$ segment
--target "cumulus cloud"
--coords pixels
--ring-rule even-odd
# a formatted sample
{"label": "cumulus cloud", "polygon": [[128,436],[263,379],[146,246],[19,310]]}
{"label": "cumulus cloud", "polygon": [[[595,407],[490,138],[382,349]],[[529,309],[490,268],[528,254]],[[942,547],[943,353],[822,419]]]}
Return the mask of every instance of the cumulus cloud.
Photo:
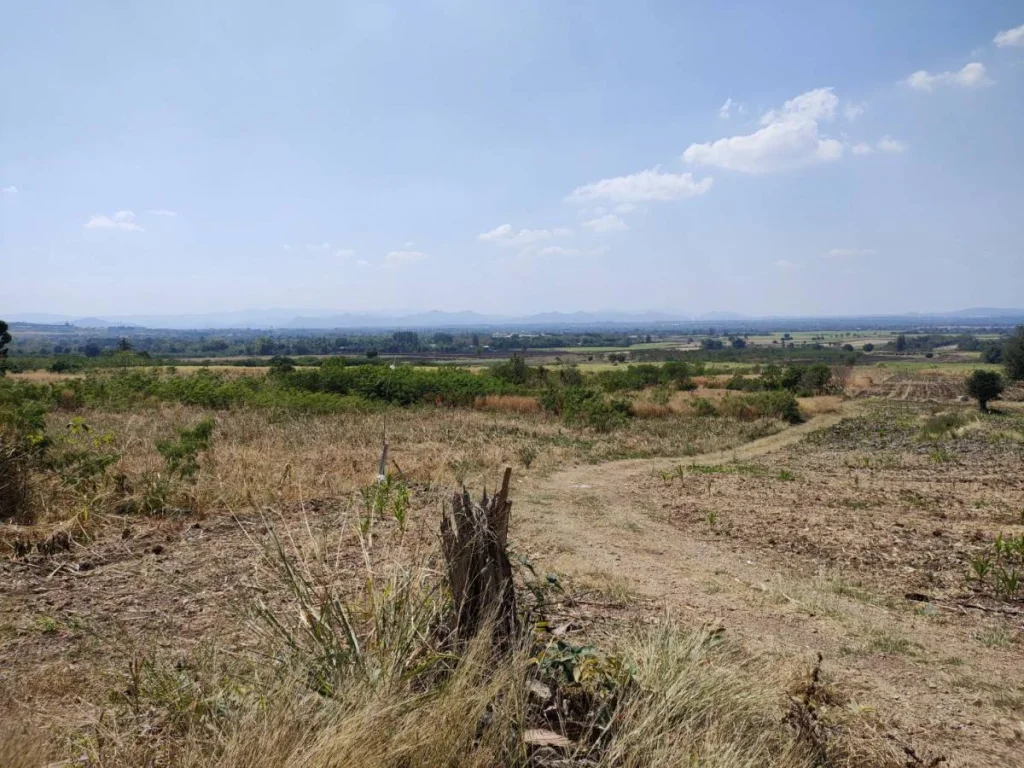
{"label": "cumulus cloud", "polygon": [[908,86],[915,89],[930,92],[941,86],[953,86],[965,88],[979,88],[992,85],[994,81],[989,78],[983,64],[979,62],[970,62],[958,71],[948,71],[936,73],[930,73],[925,70],[916,71],[903,81]]}
{"label": "cumulus cloud", "polygon": [[898,140],[886,135],[881,138],[877,143],[877,147],[879,151],[890,153],[901,153],[907,150],[907,145],[905,141]]}
{"label": "cumulus cloud", "polygon": [[3,187],[2,193],[6,195],[14,195],[18,193],[17,187],[13,185]]}
{"label": "cumulus cloud", "polygon": [[761,128],[754,133],[723,138],[713,142],[691,144],[683,154],[682,159],[689,164],[710,166],[754,174],[787,170],[838,159],[844,154],[841,141],[820,136],[819,124],[834,120],[839,101],[830,88],[819,88],[802,94],[788,101],[780,109],[767,111],[760,119]]}
{"label": "cumulus cloud", "polygon": [[624,220],[619,216],[615,214],[607,214],[584,222],[583,221],[582,226],[594,232],[601,233],[607,233],[627,230],[628,226]]}
{"label": "cumulus cloud", "polygon": [[636,205],[629,203],[624,203],[619,205],[614,208],[614,212],[618,214],[627,214],[632,212],[636,210]]}
{"label": "cumulus cloud", "polygon": [[858,248],[834,248],[825,253],[825,258],[831,259],[842,260],[851,259],[875,254],[876,250],[872,249]]}
{"label": "cumulus cloud", "polygon": [[503,247],[510,246],[524,246],[556,237],[564,237],[572,234],[572,230],[564,227],[558,227],[551,229],[520,229],[517,233],[510,224],[503,224],[487,232],[482,233],[477,236],[480,241],[491,242]]}
{"label": "cumulus cloud", "polygon": [[851,151],[856,155],[867,155],[873,153],[873,148],[868,144],[864,142],[860,142],[851,146]]}
{"label": "cumulus cloud", "polygon": [[1020,26],[999,32],[995,37],[993,41],[997,47],[1024,46],[1024,23]]}
{"label": "cumulus cloud", "polygon": [[143,231],[143,228],[134,222],[135,218],[134,212],[127,210],[117,211],[113,216],[101,215],[93,215],[83,226],[88,229],[109,229],[125,231]]}
{"label": "cumulus cloud", "polygon": [[151,209],[146,211],[147,214],[165,217],[176,217],[178,214],[174,211],[166,209]]}
{"label": "cumulus cloud", "polygon": [[576,188],[565,200],[578,203],[604,199],[621,203],[633,203],[651,201],[668,201],[698,196],[704,194],[712,187],[713,179],[709,177],[696,181],[690,173],[677,174],[660,172],[657,167],[629,175],[606,179]]}

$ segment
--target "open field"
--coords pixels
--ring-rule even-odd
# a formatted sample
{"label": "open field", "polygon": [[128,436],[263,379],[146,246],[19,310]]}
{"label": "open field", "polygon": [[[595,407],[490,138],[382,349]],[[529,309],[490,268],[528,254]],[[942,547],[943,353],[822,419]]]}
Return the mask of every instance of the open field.
{"label": "open field", "polygon": [[[0,762],[6,768],[73,760],[87,766],[268,766],[307,764],[597,766],[703,763],[720,766],[905,768],[945,756],[950,766],[1017,765],[1024,734],[1022,596],[996,542],[1024,540],[1024,391],[1013,389],[993,414],[962,402],[964,364],[799,367],[791,390],[729,390],[737,364],[715,363],[709,376],[667,366],[583,368],[581,382],[510,365],[469,375],[442,368],[323,367],[276,375],[252,368],[17,375],[0,384],[0,409],[11,424],[32,424],[31,397],[46,405],[35,434],[47,452],[30,477],[31,517],[0,524],[0,721],[25,725],[3,733]],[[513,467],[511,539],[519,594],[534,629],[524,654],[484,678],[438,637],[452,608],[438,567],[437,524],[452,488],[492,489],[505,466]],[[527,683],[588,704],[600,737],[534,702]],[[365,722],[394,717],[390,740],[373,742]],[[389,444],[387,483],[374,483],[384,436]],[[319,623],[341,600],[352,625]],[[539,730],[562,739],[542,748],[523,740]],[[421,606],[426,624],[407,625],[403,606]],[[815,372],[830,377],[793,399]],[[362,650],[340,650],[350,630]],[[681,691],[704,691],[695,710]],[[806,731],[810,710],[821,729]],[[611,710],[593,705],[600,690]],[[742,381],[758,383],[749,363]]]}

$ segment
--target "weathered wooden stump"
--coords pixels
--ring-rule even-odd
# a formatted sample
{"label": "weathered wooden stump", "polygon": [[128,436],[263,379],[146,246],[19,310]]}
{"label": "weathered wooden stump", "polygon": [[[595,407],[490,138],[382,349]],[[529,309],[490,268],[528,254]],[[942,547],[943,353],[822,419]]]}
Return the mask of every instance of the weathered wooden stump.
{"label": "weathered wooden stump", "polygon": [[508,498],[511,468],[506,468],[500,491],[489,499],[485,491],[480,502],[474,503],[465,489],[453,495],[450,509],[446,508],[442,517],[441,528],[442,551],[446,562],[448,581],[452,592],[457,618],[456,635],[462,642],[474,637],[484,624],[490,622],[496,646],[503,650],[508,650],[517,634],[518,627],[512,571],[507,552],[507,539],[511,502]]}

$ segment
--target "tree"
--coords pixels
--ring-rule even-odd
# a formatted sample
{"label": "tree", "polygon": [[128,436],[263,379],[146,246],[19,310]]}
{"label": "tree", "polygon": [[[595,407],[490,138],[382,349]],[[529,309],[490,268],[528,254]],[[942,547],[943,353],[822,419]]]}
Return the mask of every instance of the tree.
{"label": "tree", "polygon": [[968,394],[978,401],[979,409],[986,412],[988,402],[998,397],[1004,389],[1004,383],[1001,375],[997,371],[975,370],[966,378],[966,386]]}
{"label": "tree", "polygon": [[122,337],[118,343],[117,350],[118,352],[127,353],[132,351],[133,347],[130,341],[126,337]]}
{"label": "tree", "polygon": [[731,344],[732,348],[737,349],[742,349],[746,347],[746,341],[742,338],[737,336],[731,339]]}
{"label": "tree", "polygon": [[853,352],[854,348],[852,344],[846,343],[847,344],[843,344],[842,349],[845,351],[849,352]]}
{"label": "tree", "polygon": [[98,357],[102,352],[102,348],[99,343],[93,341],[89,341],[81,348],[86,357],[93,358]]}
{"label": "tree", "polygon": [[905,351],[907,347],[907,343],[906,336],[902,333],[897,336],[895,344],[895,349],[897,352],[901,352]]}
{"label": "tree", "polygon": [[1019,381],[1024,380],[1024,325],[1017,327],[1014,335],[1010,337],[1003,349],[1003,359],[1007,376],[1010,380]]}
{"label": "tree", "polygon": [[865,343],[862,348],[864,352],[872,352],[874,349],[874,344],[869,342],[870,343]]}
{"label": "tree", "polygon": [[6,375],[6,363],[8,355],[8,346],[12,339],[8,324],[4,321],[0,320],[0,376]]}

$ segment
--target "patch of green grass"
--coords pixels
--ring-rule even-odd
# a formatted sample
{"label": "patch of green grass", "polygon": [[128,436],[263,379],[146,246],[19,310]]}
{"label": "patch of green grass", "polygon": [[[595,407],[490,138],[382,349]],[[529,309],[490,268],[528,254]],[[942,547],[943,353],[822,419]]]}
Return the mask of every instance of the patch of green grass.
{"label": "patch of green grass", "polygon": [[913,656],[917,655],[922,648],[919,644],[915,643],[903,635],[893,631],[885,630],[876,630],[872,635],[867,644],[867,649],[872,652],[895,654]]}
{"label": "patch of green grass", "polygon": [[983,645],[990,648],[1005,648],[1015,643],[1017,638],[1017,633],[1012,630],[1002,627],[995,627],[980,632],[975,635],[976,639]]}

